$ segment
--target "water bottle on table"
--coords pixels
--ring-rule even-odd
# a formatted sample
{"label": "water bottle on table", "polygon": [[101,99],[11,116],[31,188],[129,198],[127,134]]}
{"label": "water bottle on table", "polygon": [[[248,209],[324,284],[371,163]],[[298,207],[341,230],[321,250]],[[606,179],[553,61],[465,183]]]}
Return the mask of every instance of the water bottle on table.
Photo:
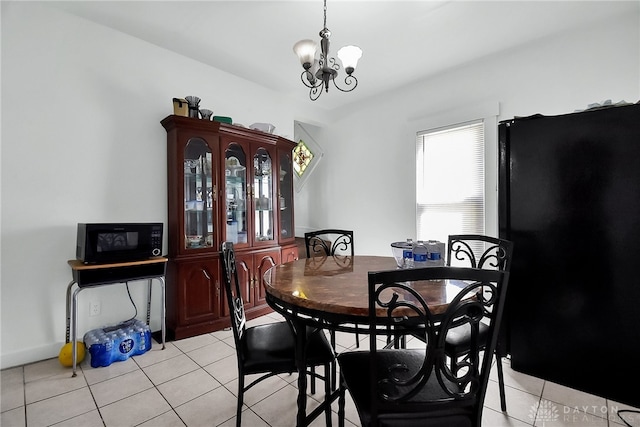
{"label": "water bottle on table", "polygon": [[427,262],[428,252],[427,248],[422,240],[418,240],[413,247],[413,263],[414,268],[421,268],[429,266]]}

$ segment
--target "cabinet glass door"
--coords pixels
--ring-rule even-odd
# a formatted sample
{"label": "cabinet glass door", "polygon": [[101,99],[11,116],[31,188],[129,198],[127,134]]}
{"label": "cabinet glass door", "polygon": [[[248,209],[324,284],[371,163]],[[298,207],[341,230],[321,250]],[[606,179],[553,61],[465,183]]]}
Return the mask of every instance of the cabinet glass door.
{"label": "cabinet glass door", "polygon": [[281,150],[279,154],[279,198],[278,202],[280,222],[280,240],[291,238],[294,236],[293,223],[293,193],[292,170],[292,154]]}
{"label": "cabinet glass door", "polygon": [[254,180],[252,189],[255,215],[254,218],[254,224],[255,242],[274,241],[274,223],[273,200],[272,161],[271,156],[267,150],[263,148],[258,148],[254,156]]}
{"label": "cabinet glass door", "polygon": [[184,155],[184,219],[185,249],[196,249],[213,247],[214,241],[213,203],[215,191],[212,179],[212,153],[207,143],[201,138],[191,138],[185,146]]}
{"label": "cabinet glass door", "polygon": [[238,144],[232,143],[225,151],[225,190],[226,194],[225,198],[226,202],[226,241],[230,241],[235,244],[242,243],[247,243],[247,231],[248,227],[247,220],[247,157],[242,147]]}

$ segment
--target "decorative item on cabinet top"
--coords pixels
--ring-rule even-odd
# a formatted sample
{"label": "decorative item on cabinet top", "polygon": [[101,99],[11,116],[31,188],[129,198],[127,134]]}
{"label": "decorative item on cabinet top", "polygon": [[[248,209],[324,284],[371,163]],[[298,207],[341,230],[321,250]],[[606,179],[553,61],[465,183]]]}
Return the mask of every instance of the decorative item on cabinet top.
{"label": "decorative item on cabinet top", "polygon": [[254,123],[249,126],[250,129],[258,130],[267,133],[271,134],[275,131],[275,126],[269,123]]}
{"label": "decorative item on cabinet top", "polygon": [[200,118],[204,120],[211,121],[214,112],[210,109],[200,108],[200,104],[201,98],[194,96],[187,96],[184,98],[173,98],[173,105],[174,115],[193,118]]}
{"label": "decorative item on cabinet top", "polygon": [[173,98],[173,104],[174,114],[178,116],[181,116],[188,117],[188,104],[186,100],[187,99],[177,98]]}
{"label": "decorative item on cabinet top", "polygon": [[[246,127],[239,123],[233,123],[232,117],[213,115],[213,110],[202,108],[199,106],[201,98],[194,96],[187,96],[184,98],[173,98],[173,107],[174,115],[178,116],[194,118],[199,118],[206,121],[213,121],[232,125],[244,128]],[[273,134],[275,130],[275,126],[270,123],[254,123],[249,126],[249,129],[260,131],[269,134]]]}

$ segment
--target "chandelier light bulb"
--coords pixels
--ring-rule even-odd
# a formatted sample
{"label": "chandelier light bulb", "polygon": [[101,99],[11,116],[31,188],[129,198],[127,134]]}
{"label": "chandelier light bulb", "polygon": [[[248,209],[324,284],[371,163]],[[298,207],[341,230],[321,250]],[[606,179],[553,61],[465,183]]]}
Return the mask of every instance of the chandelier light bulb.
{"label": "chandelier light bulb", "polygon": [[318,46],[318,44],[312,40],[308,39],[304,39],[306,40],[301,40],[296,43],[293,48],[299,59],[303,68],[307,69],[311,67],[314,62],[315,57]]}
{"label": "chandelier light bulb", "polygon": [[358,61],[362,56],[362,51],[358,46],[348,45],[350,46],[345,46],[338,50],[337,55],[341,61],[348,75],[352,74],[357,66]]}

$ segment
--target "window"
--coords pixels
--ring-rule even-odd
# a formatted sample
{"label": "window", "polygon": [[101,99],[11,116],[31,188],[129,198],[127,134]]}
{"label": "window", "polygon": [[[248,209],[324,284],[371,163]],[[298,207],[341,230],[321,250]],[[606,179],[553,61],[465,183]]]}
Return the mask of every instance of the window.
{"label": "window", "polygon": [[418,133],[416,145],[416,166],[417,240],[438,240],[446,243],[449,234],[485,234],[484,124],[482,120]]}
{"label": "window", "polygon": [[293,151],[293,167],[298,176],[302,176],[313,159],[314,155],[301,138]]}

